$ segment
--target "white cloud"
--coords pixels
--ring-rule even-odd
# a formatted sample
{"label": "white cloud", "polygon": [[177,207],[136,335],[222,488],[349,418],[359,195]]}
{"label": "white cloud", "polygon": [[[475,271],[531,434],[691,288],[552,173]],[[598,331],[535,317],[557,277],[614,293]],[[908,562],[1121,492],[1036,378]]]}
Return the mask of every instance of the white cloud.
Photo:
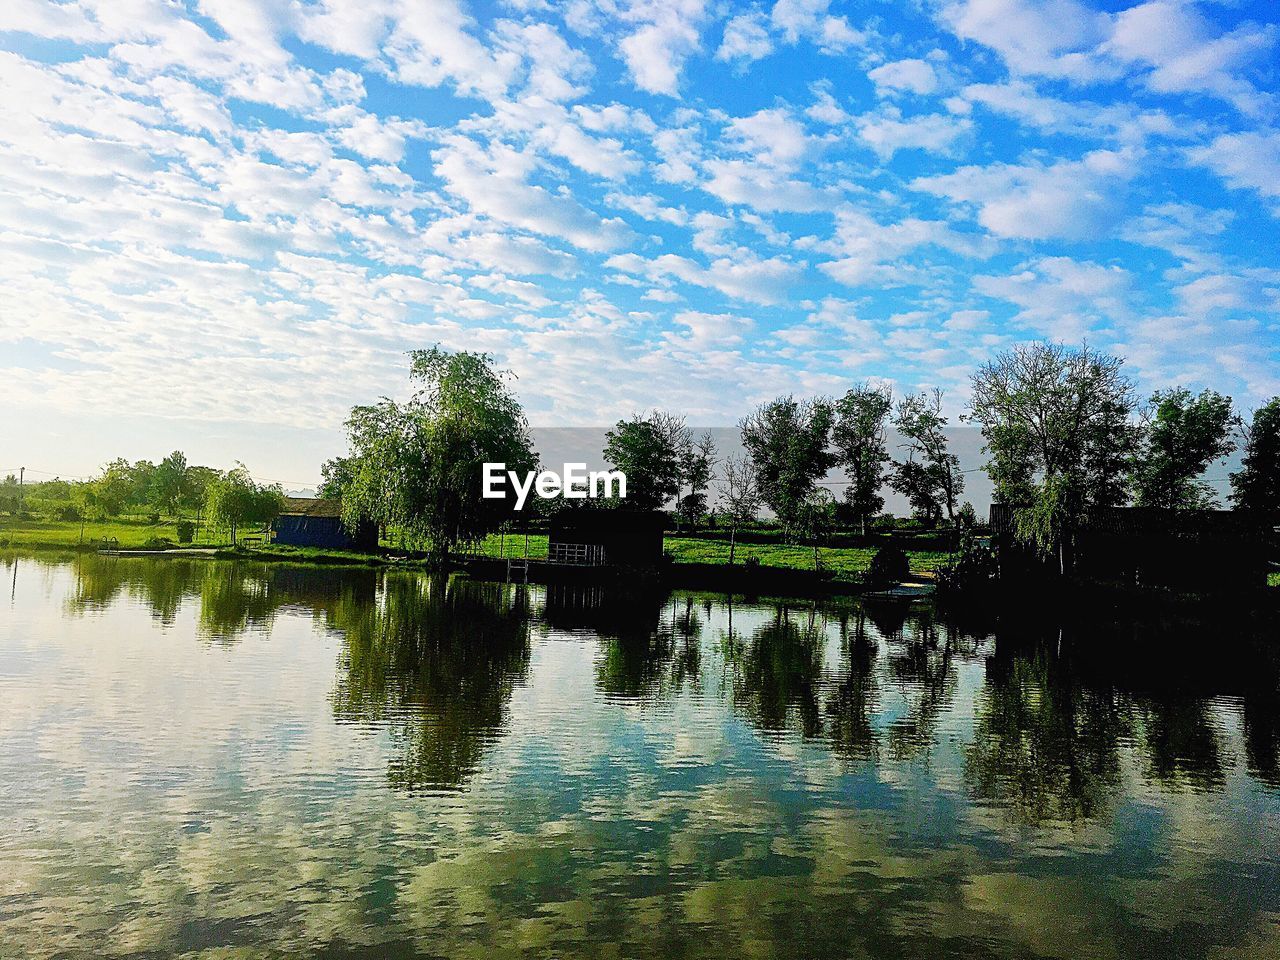
{"label": "white cloud", "polygon": [[1124,268],[1063,257],[1046,257],[1025,265],[1016,272],[1008,275],[980,275],[973,278],[973,290],[985,296],[1010,302],[1021,308],[1013,319],[1043,336],[1067,342],[1078,342],[1100,331],[1108,330],[1132,315],[1131,300],[1132,277]]}
{"label": "white cloud", "polygon": [[945,222],[908,218],[892,224],[881,224],[864,212],[852,207],[844,207],[837,211],[835,236],[820,249],[835,255],[835,259],[822,264],[821,269],[834,279],[847,286],[860,286],[870,284],[895,285],[913,277],[915,268],[900,265],[901,258],[923,247],[931,247],[969,258],[985,258],[994,252],[991,242],[984,237],[956,232]]}
{"label": "white cloud", "polygon": [[1207,145],[1191,149],[1187,154],[1192,162],[1209,168],[1225,180],[1228,185],[1237,189],[1247,189],[1255,191],[1272,202],[1272,211],[1280,217],[1280,203],[1275,202],[1275,198],[1280,198],[1280,132],[1250,131],[1220,135]]}
{"label": "white cloud", "polygon": [[1048,166],[996,164],[988,167],[966,166],[953,173],[913,180],[911,188],[977,207],[979,223],[998,236],[1032,239],[1090,239],[1103,237],[1116,220],[1121,210],[1123,187],[1137,172],[1135,155],[1113,151],[1094,151],[1078,161],[1061,161]]}
{"label": "white cloud", "polygon": [[1246,75],[1250,64],[1275,45],[1276,25],[1241,24],[1227,33],[1218,33],[1190,0],[1150,0],[1114,14],[1103,13],[1075,0],[955,0],[944,5],[939,18],[959,36],[982,44],[998,52],[1013,73],[1062,78],[1083,82],[1104,82],[1130,77],[1156,94],[1200,92],[1228,101],[1246,113],[1261,113],[1275,104],[1274,95],[1261,92]]}
{"label": "white cloud", "polygon": [[494,220],[539,234],[561,237],[583,250],[602,252],[618,248],[632,237],[631,231],[620,219],[603,219],[570,196],[551,192],[526,180],[532,165],[528,156],[503,145],[492,145],[488,151],[467,137],[451,136],[433,154],[436,172],[446,182],[448,191],[466,202],[472,211]]}
{"label": "white cloud", "polygon": [[969,120],[945,114],[928,114],[903,118],[892,112],[864,115],[855,119],[860,137],[882,158],[889,159],[900,149],[918,149],[933,153],[947,153],[959,139],[973,127]]}
{"label": "white cloud", "polygon": [[932,94],[938,87],[938,78],[931,64],[922,59],[907,59],[884,64],[869,71],[868,76],[876,86],[877,92],[883,95],[890,92],[905,91],[921,95]]}
{"label": "white cloud", "polygon": [[769,32],[767,22],[759,10],[731,18],[725,25],[722,41],[715,55],[717,60],[735,62],[749,62],[763,58],[773,52],[774,44]]}
{"label": "white cloud", "polygon": [[678,97],[680,76],[685,60],[700,48],[700,26],[704,16],[704,0],[636,0],[623,14],[625,20],[638,21],[641,25],[621,41],[619,49],[637,87],[647,92]]}
{"label": "white cloud", "polygon": [[655,282],[673,278],[696,286],[714,289],[734,299],[763,304],[775,304],[783,299],[786,289],[799,278],[800,268],[794,263],[779,257],[762,260],[747,253],[738,258],[724,257],[714,260],[705,267],[688,258],[667,253],[649,261],[634,253],[614,255],[605,262],[608,267],[647,278]]}
{"label": "white cloud", "polygon": [[803,38],[817,46],[823,53],[838,54],[863,43],[867,35],[852,26],[845,17],[829,14],[830,0],[777,0],[771,12],[771,21],[775,28],[781,31],[788,43],[795,43]]}

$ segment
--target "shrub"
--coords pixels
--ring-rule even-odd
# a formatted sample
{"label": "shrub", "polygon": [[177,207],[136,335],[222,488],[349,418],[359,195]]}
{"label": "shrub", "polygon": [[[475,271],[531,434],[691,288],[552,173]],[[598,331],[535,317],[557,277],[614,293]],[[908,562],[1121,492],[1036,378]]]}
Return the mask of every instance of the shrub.
{"label": "shrub", "polygon": [[957,595],[967,593],[979,594],[995,585],[999,577],[999,567],[995,551],[988,545],[966,534],[962,539],[958,557],[938,570],[938,589],[940,594]]}
{"label": "shrub", "polygon": [[868,571],[868,578],[871,583],[879,584],[896,583],[906,578],[910,571],[909,560],[905,552],[897,546],[889,545],[878,550],[871,560]]}
{"label": "shrub", "polygon": [[160,514],[157,512],[153,512],[148,515],[148,524],[154,526],[160,524],[161,520]]}
{"label": "shrub", "polygon": [[179,520],[176,525],[176,530],[179,544],[189,544],[193,542],[195,531],[195,527],[194,523],[188,520]]}
{"label": "shrub", "polygon": [[164,550],[174,547],[173,541],[167,538],[159,537],[151,537],[144,544],[144,548],[150,550]]}
{"label": "shrub", "polygon": [[82,518],[82,514],[79,508],[73,504],[66,504],[59,507],[55,512],[56,519],[65,522],[79,522]]}

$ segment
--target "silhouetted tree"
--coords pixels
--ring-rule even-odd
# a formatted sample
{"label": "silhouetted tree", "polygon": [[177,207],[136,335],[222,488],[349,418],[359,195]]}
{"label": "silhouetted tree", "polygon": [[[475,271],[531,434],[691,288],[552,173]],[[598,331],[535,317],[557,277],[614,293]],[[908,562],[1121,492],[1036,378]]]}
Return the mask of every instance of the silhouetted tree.
{"label": "silhouetted tree", "polygon": [[1275,397],[1255,412],[1249,425],[1245,430],[1244,447],[1241,470],[1231,475],[1233,505],[1237,508],[1254,511],[1275,521],[1280,514],[1280,397]]}

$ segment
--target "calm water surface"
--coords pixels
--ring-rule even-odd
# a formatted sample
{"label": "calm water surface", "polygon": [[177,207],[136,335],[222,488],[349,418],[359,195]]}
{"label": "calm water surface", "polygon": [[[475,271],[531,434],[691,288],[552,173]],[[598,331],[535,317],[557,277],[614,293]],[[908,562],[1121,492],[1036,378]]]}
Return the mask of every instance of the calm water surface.
{"label": "calm water surface", "polygon": [[356,570],[94,557],[70,562],[8,558],[0,571],[0,957],[508,957],[1255,957],[1280,955],[1280,695],[1275,657],[1222,628],[1165,636],[1157,628],[976,632],[893,608],[741,601],[680,594],[638,605],[591,594]]}

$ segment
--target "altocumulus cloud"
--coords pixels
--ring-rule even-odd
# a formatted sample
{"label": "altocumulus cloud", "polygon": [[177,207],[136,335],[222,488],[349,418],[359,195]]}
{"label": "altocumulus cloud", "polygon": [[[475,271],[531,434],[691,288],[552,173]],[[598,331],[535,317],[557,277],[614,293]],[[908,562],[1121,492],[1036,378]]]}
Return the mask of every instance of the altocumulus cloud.
{"label": "altocumulus cloud", "polygon": [[305,0],[9,0],[0,10],[0,399],[9,409],[236,422],[233,431],[338,430],[346,409],[403,383],[403,351],[429,343],[488,350],[520,374],[519,389],[536,423],[591,423],[655,404],[677,406],[701,422],[728,423],[763,398],[873,377],[905,389],[942,385],[958,405],[975,358],[1032,336],[1078,339],[1126,352],[1145,389],[1180,379],[1233,393],[1246,405],[1278,391],[1280,253],[1256,237],[1275,235],[1280,158],[1273,77],[1278,31],[1272,4],[1147,0],[1120,11],[1081,0],[949,0],[875,14],[818,0],[716,5],[702,0],[577,0],[571,4]]}

